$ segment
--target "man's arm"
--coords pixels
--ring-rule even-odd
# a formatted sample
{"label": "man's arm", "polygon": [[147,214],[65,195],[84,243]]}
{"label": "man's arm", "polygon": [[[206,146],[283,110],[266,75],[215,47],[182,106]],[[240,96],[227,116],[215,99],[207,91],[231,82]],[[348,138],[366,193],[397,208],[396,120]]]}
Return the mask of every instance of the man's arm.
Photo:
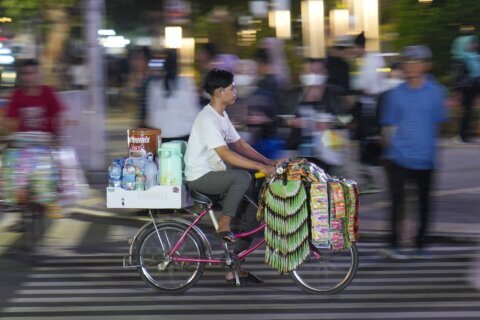
{"label": "man's arm", "polygon": [[235,142],[231,144],[230,145],[233,150],[240,155],[246,158],[266,165],[273,166],[275,165],[277,161],[268,159],[264,156],[251,147],[245,140],[241,139],[240,139]]}
{"label": "man's arm", "polygon": [[228,149],[228,147],[224,145],[214,149],[222,160],[226,163],[232,166],[241,168],[246,169],[254,170],[266,173],[268,175],[272,175],[275,171],[275,167],[271,165],[267,165],[257,161],[249,159],[234,151]]}

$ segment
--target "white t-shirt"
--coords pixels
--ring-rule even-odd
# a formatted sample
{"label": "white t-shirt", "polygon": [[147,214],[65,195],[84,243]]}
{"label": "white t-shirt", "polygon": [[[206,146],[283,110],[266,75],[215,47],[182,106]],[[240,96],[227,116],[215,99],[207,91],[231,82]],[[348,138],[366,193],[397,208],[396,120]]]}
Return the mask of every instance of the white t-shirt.
{"label": "white t-shirt", "polygon": [[385,62],[383,58],[380,54],[371,52],[367,52],[361,60],[360,74],[358,76],[356,80],[356,84],[351,86],[357,89],[363,90],[366,94],[377,95],[384,91],[384,85],[385,73],[380,69],[385,68]]}
{"label": "white t-shirt", "polygon": [[185,175],[187,181],[193,181],[212,171],[221,171],[226,170],[226,165],[218,155],[214,149],[240,140],[240,136],[230,121],[226,112],[223,112],[223,116],[217,113],[209,103],[203,109],[197,116],[193,124],[189,139],[185,156]]}

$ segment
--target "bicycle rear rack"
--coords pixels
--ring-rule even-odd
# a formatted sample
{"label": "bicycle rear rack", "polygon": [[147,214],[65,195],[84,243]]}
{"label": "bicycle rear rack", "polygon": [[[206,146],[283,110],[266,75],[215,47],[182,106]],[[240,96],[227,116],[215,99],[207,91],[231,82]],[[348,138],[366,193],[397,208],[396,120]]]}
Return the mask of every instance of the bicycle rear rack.
{"label": "bicycle rear rack", "polygon": [[[132,263],[133,260],[131,255],[127,255],[123,257],[123,268],[130,269],[135,269],[141,267],[143,266],[140,264],[136,264]],[[163,261],[164,262],[159,263],[157,267],[159,271],[164,271],[170,263],[172,259],[168,258]]]}

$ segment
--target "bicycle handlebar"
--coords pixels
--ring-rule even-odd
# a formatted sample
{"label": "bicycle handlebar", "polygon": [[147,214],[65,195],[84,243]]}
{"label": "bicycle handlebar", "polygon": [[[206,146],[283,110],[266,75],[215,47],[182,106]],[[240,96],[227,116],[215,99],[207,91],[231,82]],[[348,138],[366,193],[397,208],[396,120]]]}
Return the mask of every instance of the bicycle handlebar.
{"label": "bicycle handlebar", "polygon": [[256,172],[254,175],[255,179],[259,179],[267,177],[265,176],[267,175],[263,172]]}
{"label": "bicycle handlebar", "polygon": [[[288,160],[280,162],[276,165],[276,174],[282,174],[287,167],[288,165],[291,160],[289,158]],[[262,172],[256,172],[254,175],[255,179],[259,179],[264,178],[266,177],[266,173]]]}

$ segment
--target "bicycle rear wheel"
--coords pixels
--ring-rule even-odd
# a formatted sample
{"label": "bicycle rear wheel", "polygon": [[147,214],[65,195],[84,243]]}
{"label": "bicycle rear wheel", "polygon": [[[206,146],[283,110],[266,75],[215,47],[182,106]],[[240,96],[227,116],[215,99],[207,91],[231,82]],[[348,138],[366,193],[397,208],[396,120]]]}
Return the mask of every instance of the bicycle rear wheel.
{"label": "bicycle rear wheel", "polygon": [[295,270],[290,272],[290,276],[297,286],[305,292],[312,294],[334,294],[343,290],[353,279],[356,273],[358,266],[358,251],[354,242],[349,249],[339,251],[335,251],[330,249],[319,249],[310,244],[310,253],[306,260]]}
{"label": "bicycle rear wheel", "polygon": [[[204,263],[196,262],[179,262],[171,261],[168,254],[185,232],[186,227],[180,224],[173,222],[168,222],[157,225],[157,229],[153,226],[141,235],[138,239],[138,243],[133,251],[135,263],[140,266],[137,269],[142,279],[151,287],[160,291],[174,293],[180,293],[185,291],[195,285],[202,275],[204,268]],[[200,238],[191,230],[186,236],[182,244],[175,253],[177,257],[200,258],[205,258],[205,250]]]}

